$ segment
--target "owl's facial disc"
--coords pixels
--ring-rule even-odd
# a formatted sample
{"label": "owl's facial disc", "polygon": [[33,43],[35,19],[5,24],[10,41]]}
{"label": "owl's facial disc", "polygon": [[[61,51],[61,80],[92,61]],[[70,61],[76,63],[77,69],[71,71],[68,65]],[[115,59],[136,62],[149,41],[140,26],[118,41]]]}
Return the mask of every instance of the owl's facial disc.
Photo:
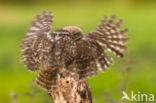
{"label": "owl's facial disc", "polygon": [[66,30],[72,34],[72,39],[76,41],[81,39],[83,37],[83,33],[81,29],[79,27],[73,26],[68,26],[63,29]]}

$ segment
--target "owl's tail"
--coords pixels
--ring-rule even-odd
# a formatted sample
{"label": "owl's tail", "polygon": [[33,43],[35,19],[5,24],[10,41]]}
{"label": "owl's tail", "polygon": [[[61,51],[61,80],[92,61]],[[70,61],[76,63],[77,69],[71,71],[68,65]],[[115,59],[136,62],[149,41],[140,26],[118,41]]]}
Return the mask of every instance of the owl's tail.
{"label": "owl's tail", "polygon": [[57,73],[57,69],[52,69],[54,70],[50,69],[44,69],[46,70],[42,69],[35,81],[38,85],[49,91],[53,91],[56,90],[58,79]]}

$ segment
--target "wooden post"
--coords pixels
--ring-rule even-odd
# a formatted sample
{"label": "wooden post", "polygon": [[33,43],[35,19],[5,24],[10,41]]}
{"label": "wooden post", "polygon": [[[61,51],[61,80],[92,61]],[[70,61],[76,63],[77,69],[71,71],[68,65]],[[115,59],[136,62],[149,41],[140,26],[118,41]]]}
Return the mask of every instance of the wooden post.
{"label": "wooden post", "polygon": [[87,80],[81,80],[77,81],[69,77],[67,78],[60,78],[59,83],[58,91],[49,93],[47,94],[51,94],[50,95],[55,102],[56,103],[92,103],[91,91],[88,85]]}

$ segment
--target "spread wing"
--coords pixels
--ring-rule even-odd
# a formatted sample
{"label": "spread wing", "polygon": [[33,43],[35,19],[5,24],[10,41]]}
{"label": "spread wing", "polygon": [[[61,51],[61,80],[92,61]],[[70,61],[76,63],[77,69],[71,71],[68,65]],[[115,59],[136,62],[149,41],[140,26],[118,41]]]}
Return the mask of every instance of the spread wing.
{"label": "spread wing", "polygon": [[121,26],[123,25],[123,20],[118,20],[120,21],[116,22],[116,17],[114,14],[109,20],[107,16],[103,17],[105,18],[101,21],[101,23],[96,30],[90,33],[86,36],[87,38],[92,40],[96,42],[99,47],[98,48],[103,50],[99,51],[97,49],[98,56],[96,58],[96,63],[99,68],[103,71],[105,71],[105,69],[109,67],[112,62],[113,64],[113,60],[106,52],[108,51],[112,53],[118,57],[122,58],[124,56],[122,52],[128,48],[124,45],[129,41],[129,38],[124,38],[124,36],[128,31],[128,29],[125,29],[121,30]]}
{"label": "spread wing", "polygon": [[43,12],[39,15],[37,15],[35,21],[32,22],[32,26],[31,27],[27,32],[25,37],[22,43],[21,48],[24,52],[22,56],[22,61],[23,59],[24,63],[28,69],[29,70],[33,72],[38,71],[42,64],[42,69],[41,69],[39,74],[35,81],[38,85],[46,89],[47,90],[55,90],[57,85],[58,75],[58,70],[56,64],[53,60],[53,59],[50,55],[51,52],[54,44],[53,39],[49,34],[50,30],[51,30],[51,26],[53,22],[53,18],[51,12],[41,11]]}
{"label": "spread wing", "polygon": [[52,23],[53,22],[52,17],[53,19],[51,12],[42,11],[42,13],[41,14],[36,16],[35,21],[32,22],[31,27],[27,32],[21,45],[21,50],[24,51],[23,56],[22,54],[22,59],[24,62],[24,63],[29,70],[33,72],[38,71],[40,69],[40,65],[44,63],[47,57],[47,55],[50,50],[52,38],[51,37],[48,33],[50,32]]}

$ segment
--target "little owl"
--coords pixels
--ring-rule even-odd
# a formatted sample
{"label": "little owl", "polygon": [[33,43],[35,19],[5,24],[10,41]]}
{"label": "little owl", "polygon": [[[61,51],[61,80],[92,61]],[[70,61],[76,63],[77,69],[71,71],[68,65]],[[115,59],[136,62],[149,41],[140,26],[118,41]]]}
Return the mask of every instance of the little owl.
{"label": "little owl", "polygon": [[62,29],[55,30],[55,31],[50,33],[53,21],[53,17],[51,12],[42,11],[41,15],[37,15],[35,20],[32,22],[32,26],[27,32],[22,43],[21,48],[24,52],[22,56],[22,60],[23,60],[25,65],[29,70],[33,72],[40,71],[38,77],[34,80],[37,84],[49,91],[57,90],[58,82],[60,78],[67,77],[71,77],[77,80],[85,79],[90,78],[97,75],[98,69],[99,69],[103,72],[113,63],[113,59],[107,54],[107,50],[108,51],[121,58],[124,56],[122,52],[128,48],[124,44],[128,42],[130,38],[126,38],[122,37],[128,32],[128,29],[120,30],[123,23],[122,19],[116,22],[116,16],[114,15],[109,19],[106,15],[100,24],[95,31],[90,32],[86,37],[83,32],[79,27],[75,26],[67,26]]}

